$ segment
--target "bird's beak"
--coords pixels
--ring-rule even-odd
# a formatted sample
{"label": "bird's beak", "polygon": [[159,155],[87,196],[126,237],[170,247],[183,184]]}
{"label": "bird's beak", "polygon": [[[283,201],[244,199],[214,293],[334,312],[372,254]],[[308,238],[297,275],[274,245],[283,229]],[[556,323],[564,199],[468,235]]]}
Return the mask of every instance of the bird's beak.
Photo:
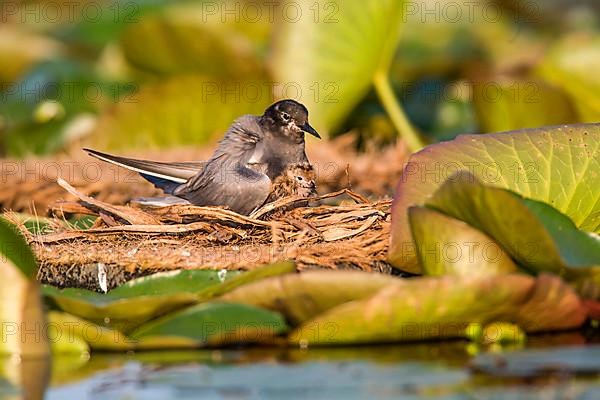
{"label": "bird's beak", "polygon": [[304,125],[300,126],[303,132],[308,133],[320,139],[321,139],[321,137],[317,131],[312,127],[310,126],[308,122],[307,121]]}

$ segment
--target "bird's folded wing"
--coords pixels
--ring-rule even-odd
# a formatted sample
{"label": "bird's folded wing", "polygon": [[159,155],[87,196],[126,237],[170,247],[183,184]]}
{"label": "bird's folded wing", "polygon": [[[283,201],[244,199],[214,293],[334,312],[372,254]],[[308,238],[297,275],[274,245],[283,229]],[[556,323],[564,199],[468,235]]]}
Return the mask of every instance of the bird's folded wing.
{"label": "bird's folded wing", "polygon": [[186,184],[181,185],[173,191],[174,195],[181,197],[197,205],[205,205],[226,206],[239,213],[247,215],[265,202],[271,190],[271,181],[266,175],[243,166],[229,169],[223,166],[208,165],[201,173]]}

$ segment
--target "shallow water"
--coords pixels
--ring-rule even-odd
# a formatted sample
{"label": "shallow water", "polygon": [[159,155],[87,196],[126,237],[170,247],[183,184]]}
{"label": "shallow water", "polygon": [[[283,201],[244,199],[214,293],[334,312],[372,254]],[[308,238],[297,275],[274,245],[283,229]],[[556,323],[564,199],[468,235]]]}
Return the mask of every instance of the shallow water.
{"label": "shallow water", "polygon": [[[412,344],[372,347],[291,349],[261,348],[167,352],[146,352],[122,354],[96,353],[87,360],[80,357],[60,357],[53,360],[51,376],[45,390],[45,398],[50,400],[75,399],[93,400],[98,399],[225,399],[367,399],[424,398],[447,399],[600,399],[600,345],[587,342],[578,334],[559,335],[530,338],[526,344],[503,349],[491,348],[484,349],[465,342]],[[26,374],[31,399],[39,396],[44,385],[43,374],[32,374],[30,369]],[[19,398],[19,390],[0,380],[0,398]],[[37,376],[40,390],[32,390]]]}

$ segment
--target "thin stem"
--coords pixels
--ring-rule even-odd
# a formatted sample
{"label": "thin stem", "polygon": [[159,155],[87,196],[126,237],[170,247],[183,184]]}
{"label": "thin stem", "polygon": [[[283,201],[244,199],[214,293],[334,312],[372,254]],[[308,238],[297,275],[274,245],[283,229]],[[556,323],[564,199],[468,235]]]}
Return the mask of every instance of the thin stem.
{"label": "thin stem", "polygon": [[411,151],[417,151],[424,147],[425,144],[409,121],[397,100],[392,88],[389,80],[385,72],[377,72],[374,76],[374,87],[386,111],[390,117],[395,127],[402,138],[406,141],[408,146]]}

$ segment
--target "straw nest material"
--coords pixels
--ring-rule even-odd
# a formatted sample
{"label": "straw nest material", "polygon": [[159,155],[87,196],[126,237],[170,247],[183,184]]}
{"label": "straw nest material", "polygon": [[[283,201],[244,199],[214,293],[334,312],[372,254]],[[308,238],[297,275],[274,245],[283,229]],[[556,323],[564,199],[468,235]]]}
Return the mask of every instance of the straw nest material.
{"label": "straw nest material", "polygon": [[[200,207],[184,204],[165,206],[132,206],[112,205],[82,194],[62,179],[58,184],[79,200],[56,203],[51,209],[55,217],[52,232],[29,236],[40,263],[39,280],[62,287],[111,288],[133,278],[159,271],[178,269],[251,269],[257,266],[281,260],[294,260],[299,270],[315,268],[344,269],[356,269],[389,273],[391,269],[385,261],[387,252],[390,226],[390,199],[371,202],[347,189],[315,198],[313,202],[339,199],[339,205],[304,206],[303,199],[290,197],[266,205],[249,216],[243,216],[220,207]],[[58,222],[71,214],[94,215],[98,217],[90,230],[76,230]],[[101,283],[103,273],[106,277],[106,286]]]}

